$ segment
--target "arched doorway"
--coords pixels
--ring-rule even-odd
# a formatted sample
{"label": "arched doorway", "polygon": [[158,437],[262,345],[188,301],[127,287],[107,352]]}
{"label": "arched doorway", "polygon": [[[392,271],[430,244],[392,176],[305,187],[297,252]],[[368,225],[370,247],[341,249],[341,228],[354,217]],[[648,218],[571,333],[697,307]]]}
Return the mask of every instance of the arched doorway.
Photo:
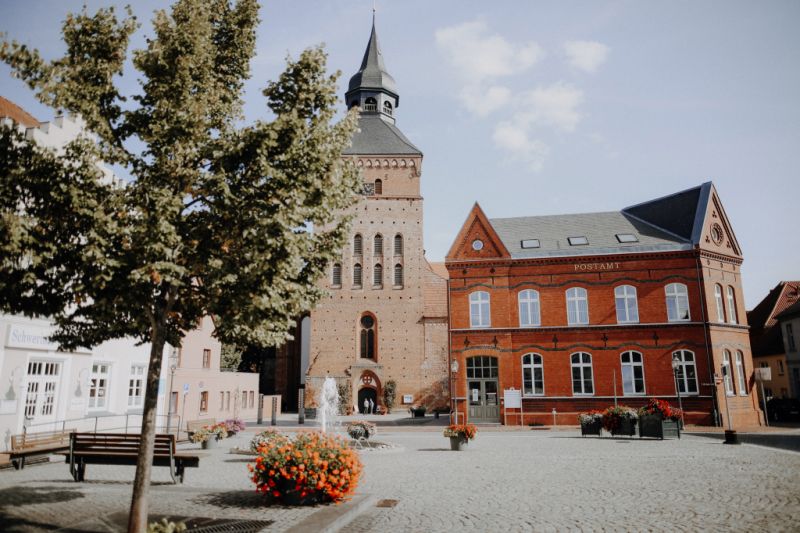
{"label": "arched doorway", "polygon": [[[378,408],[381,403],[381,388],[379,379],[372,371],[364,370],[360,378],[360,385],[357,398],[358,403],[357,405],[359,413],[366,413],[369,411],[375,413],[379,412]],[[367,405],[364,404],[366,399]]]}

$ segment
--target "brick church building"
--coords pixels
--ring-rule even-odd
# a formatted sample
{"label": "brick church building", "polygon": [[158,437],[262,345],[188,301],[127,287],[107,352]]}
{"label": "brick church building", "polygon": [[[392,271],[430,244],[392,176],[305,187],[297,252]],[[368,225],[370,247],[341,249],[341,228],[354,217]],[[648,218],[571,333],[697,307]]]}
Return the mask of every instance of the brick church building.
{"label": "brick church building", "polygon": [[[760,424],[740,271],[742,253],[714,185],[710,183],[615,212],[489,219],[476,203],[445,258],[449,277],[453,401],[460,416],[474,422],[543,423],[576,424],[577,413],[618,403],[637,408],[654,396],[684,407],[686,423],[752,425]],[[503,391],[514,388],[521,394],[521,409],[505,409]]]}
{"label": "brick church building", "polygon": [[348,108],[358,107],[360,111],[358,130],[344,156],[351,159],[361,171],[364,182],[363,196],[352,209],[353,219],[348,243],[340,260],[332,265],[324,284],[330,295],[311,312],[306,381],[306,405],[313,405],[314,397],[325,377],[334,377],[340,385],[350,383],[351,397],[343,400],[361,409],[365,399],[379,408],[383,405],[382,390],[389,379],[396,383],[397,405],[447,406],[447,304],[446,271],[443,264],[433,265],[425,259],[423,243],[423,199],[420,194],[423,154],[397,127],[396,120],[400,97],[396,83],[385,67],[373,20],[373,26],[360,68],[350,79],[345,101]]}

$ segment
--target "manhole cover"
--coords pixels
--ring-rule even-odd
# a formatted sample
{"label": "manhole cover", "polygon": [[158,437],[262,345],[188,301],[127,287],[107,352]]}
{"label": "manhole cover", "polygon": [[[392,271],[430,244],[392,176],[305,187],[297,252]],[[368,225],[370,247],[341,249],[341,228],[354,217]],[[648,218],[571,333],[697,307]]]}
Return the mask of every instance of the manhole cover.
{"label": "manhole cover", "polygon": [[398,500],[390,499],[382,499],[377,502],[376,507],[383,508],[389,508],[394,507],[398,504]]}

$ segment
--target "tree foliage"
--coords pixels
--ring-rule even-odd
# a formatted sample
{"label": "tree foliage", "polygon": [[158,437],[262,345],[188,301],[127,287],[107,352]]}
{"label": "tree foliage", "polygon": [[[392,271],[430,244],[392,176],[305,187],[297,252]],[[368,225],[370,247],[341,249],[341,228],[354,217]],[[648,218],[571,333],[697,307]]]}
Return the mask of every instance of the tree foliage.
{"label": "tree foliage", "polygon": [[[215,317],[215,336],[224,343],[261,346],[284,342],[295,317],[308,310],[323,294],[315,283],[345,241],[345,221],[337,216],[352,204],[359,179],[355,168],[340,157],[356,126],[353,114],[334,124],[337,75],[326,74],[326,55],[320,47],[304,51],[263,93],[271,118],[240,127],[242,89],[254,51],[259,8],[255,0],[178,0],[169,11],[156,11],[146,48],[132,52],[140,84],[137,95],[123,95],[116,86],[125,66],[130,38],[139,25],[130,12],[120,19],[113,8],[68,15],[62,27],[67,54],[50,62],[18,41],[0,43],[0,56],[44,103],[82,117],[90,134],[75,140],[58,152],[40,146],[9,125],[0,129],[0,308],[12,312],[51,317],[58,328],[53,338],[64,348],[90,347],[112,338],[129,337],[152,344],[144,412],[145,452],[151,453],[158,379],[164,342],[179,346],[181,337],[205,314]],[[101,160],[121,166],[133,179],[123,188],[107,182],[95,163]],[[133,501],[146,492],[150,461],[139,459]],[[132,515],[141,515],[142,507],[133,506]],[[143,530],[142,520],[130,530]]]}

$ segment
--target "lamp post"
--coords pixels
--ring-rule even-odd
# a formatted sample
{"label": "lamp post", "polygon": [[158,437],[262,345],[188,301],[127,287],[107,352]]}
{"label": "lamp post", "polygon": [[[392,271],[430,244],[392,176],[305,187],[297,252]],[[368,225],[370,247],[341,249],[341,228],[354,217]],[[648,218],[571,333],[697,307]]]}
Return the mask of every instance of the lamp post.
{"label": "lamp post", "polygon": [[[451,373],[451,401],[452,405],[451,409],[452,415],[451,413],[451,422],[457,425],[458,421],[458,415],[455,394],[456,385],[455,384],[456,377],[459,367],[458,361],[452,358],[450,367]],[[452,419],[453,416],[455,416],[455,420]]]}
{"label": "lamp post", "polygon": [[168,359],[170,372],[170,376],[169,393],[167,401],[168,405],[168,416],[166,433],[170,434],[171,420],[173,413],[173,404],[172,400],[174,376],[177,366],[178,357],[177,352],[177,348],[173,348]]}
{"label": "lamp post", "polygon": [[672,360],[672,366],[675,383],[676,392],[681,413],[681,425],[683,430],[684,422],[684,417],[682,405],[682,401],[680,393],[680,384],[678,380],[678,373],[681,368],[681,363],[680,356],[674,353]]}
{"label": "lamp post", "polygon": [[[724,444],[739,444],[737,433],[732,427],[732,424],[728,399],[728,395],[727,390],[724,385],[723,395],[724,393],[726,415],[728,424],[728,429],[725,430],[725,437]],[[723,364],[721,368],[723,377],[723,382],[726,383],[730,375],[730,364]]]}

